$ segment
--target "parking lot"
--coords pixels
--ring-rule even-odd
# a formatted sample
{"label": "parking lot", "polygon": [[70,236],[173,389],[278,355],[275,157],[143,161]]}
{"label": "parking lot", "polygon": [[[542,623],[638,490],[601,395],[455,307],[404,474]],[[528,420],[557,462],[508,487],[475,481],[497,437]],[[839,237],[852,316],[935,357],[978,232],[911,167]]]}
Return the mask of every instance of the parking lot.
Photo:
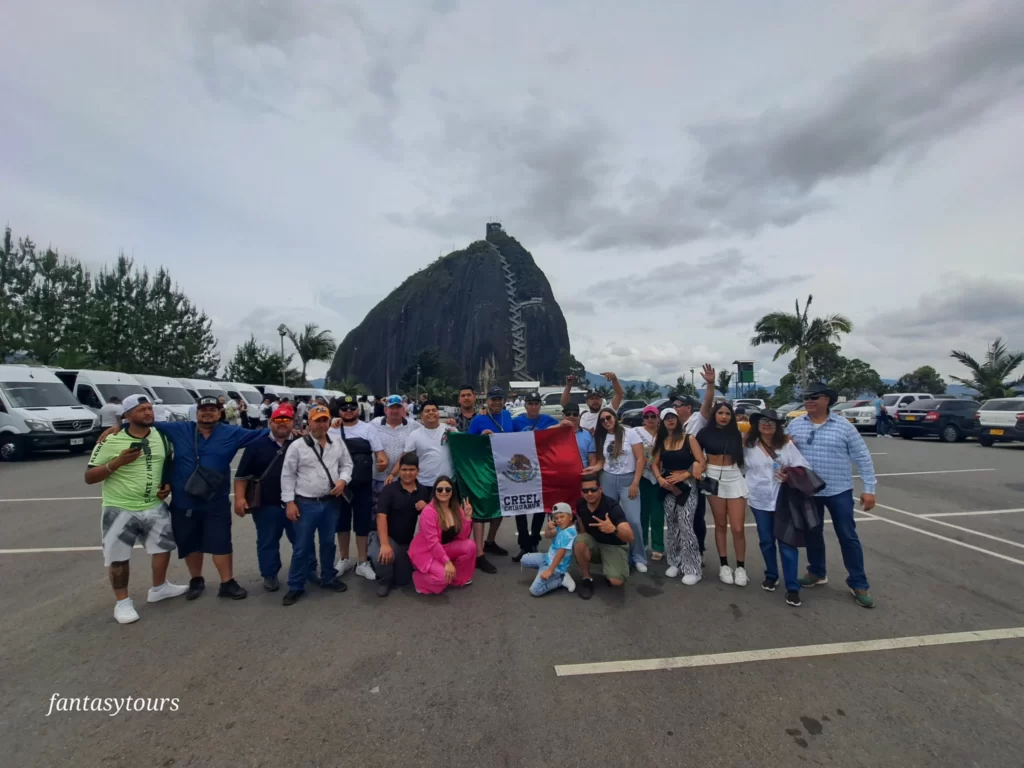
{"label": "parking lot", "polygon": [[[868,437],[879,477],[878,508],[857,518],[876,609],[859,609],[846,588],[838,544],[827,530],[829,585],[804,591],[802,608],[786,607],[784,593],[759,590],[762,568],[752,521],[747,530],[750,587],[739,588],[718,583],[713,550],[708,553],[705,580],[691,589],[663,578],[664,564],[632,577],[624,591],[599,587],[589,603],[561,590],[537,600],[527,593],[533,574],[500,557],[498,575],[477,573],[471,586],[430,599],[406,589],[379,600],[372,585],[349,574],[347,594],[317,592],[289,609],[259,587],[252,522],[234,519],[236,577],[251,593],[243,602],[219,600],[213,588],[192,604],[180,599],[147,605],[148,557],[136,549],[130,586],[142,621],[118,626],[99,548],[99,488],[82,482],[85,458],[56,454],[0,467],[0,616],[4,678],[0,732],[5,765],[279,766],[701,765],[1020,766],[1024,726],[1024,444],[993,447]],[[47,712],[54,693],[68,697],[178,697],[177,712]],[[498,540],[512,550],[515,526],[506,521]],[[170,580],[187,584],[184,565],[174,560]],[[208,586],[216,586],[215,571],[207,564]]]}

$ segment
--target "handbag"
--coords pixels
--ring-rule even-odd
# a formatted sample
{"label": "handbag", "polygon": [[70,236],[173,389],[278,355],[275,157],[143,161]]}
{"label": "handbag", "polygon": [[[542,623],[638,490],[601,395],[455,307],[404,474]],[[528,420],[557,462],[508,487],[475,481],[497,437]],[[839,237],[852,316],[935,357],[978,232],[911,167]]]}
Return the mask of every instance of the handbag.
{"label": "handbag", "polygon": [[704,474],[697,484],[697,488],[708,495],[717,496],[719,492],[719,480],[721,477],[724,472],[724,467],[720,467],[720,478],[716,479],[709,477],[706,470]]}
{"label": "handbag", "polygon": [[226,479],[225,474],[201,465],[198,444],[198,427],[194,428],[194,448],[196,464],[196,468],[185,483],[184,489],[189,495],[204,501],[212,501],[220,494]]}
{"label": "handbag", "polygon": [[245,499],[249,509],[254,509],[262,506],[262,499],[261,484],[273,468],[279,458],[283,455],[289,444],[286,440],[262,474],[257,478],[249,477],[246,482],[245,493]]}

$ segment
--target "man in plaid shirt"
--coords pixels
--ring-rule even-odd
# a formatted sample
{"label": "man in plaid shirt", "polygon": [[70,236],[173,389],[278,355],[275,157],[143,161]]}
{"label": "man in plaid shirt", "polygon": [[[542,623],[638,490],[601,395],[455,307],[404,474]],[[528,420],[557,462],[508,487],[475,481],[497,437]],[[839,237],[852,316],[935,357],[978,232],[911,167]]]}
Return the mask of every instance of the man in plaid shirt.
{"label": "man in plaid shirt", "polygon": [[[806,415],[794,419],[787,431],[801,453],[827,486],[814,499],[823,517],[826,507],[830,514],[848,573],[847,583],[859,605],[866,608],[874,608],[864,567],[862,547],[857,534],[854,519],[853,480],[851,462],[856,464],[863,482],[862,504],[864,511],[870,511],[875,505],[876,481],[872,459],[863,439],[853,425],[839,415],[830,412],[830,407],[837,399],[837,393],[822,383],[813,383],[805,389],[803,396]],[[799,579],[800,586],[811,587],[827,583],[823,529],[807,535],[808,573]]]}

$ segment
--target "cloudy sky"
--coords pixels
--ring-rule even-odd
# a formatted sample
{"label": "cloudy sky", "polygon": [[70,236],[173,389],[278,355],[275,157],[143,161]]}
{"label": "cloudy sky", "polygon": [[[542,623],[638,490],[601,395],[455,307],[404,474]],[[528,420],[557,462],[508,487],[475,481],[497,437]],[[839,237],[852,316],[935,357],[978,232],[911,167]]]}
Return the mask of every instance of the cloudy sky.
{"label": "cloudy sky", "polygon": [[495,217],[535,255],[566,315],[574,352],[589,368],[666,382],[700,362],[756,358],[765,384],[777,381],[787,363],[748,345],[754,319],[813,293],[817,313],[843,312],[856,326],[843,348],[893,378],[923,363],[956,374],[950,348],[981,352],[997,334],[1024,349],[1024,3],[1013,0],[836,0],[595,2],[591,0],[217,1],[39,0],[8,5],[1,80],[0,212],[15,231],[96,265],[124,250],[146,265],[166,264],[187,292],[212,315],[225,359],[249,332],[277,345],[276,325],[315,321],[341,337],[402,279],[439,256],[483,236],[485,222]]}

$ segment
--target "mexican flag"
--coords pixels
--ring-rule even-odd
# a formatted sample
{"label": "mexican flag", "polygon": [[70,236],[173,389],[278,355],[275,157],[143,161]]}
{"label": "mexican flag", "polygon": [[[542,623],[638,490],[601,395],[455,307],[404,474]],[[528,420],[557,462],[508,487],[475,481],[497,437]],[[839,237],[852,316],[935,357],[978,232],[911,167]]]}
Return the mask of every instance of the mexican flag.
{"label": "mexican flag", "polygon": [[489,519],[498,517],[550,511],[556,502],[567,502],[573,507],[580,496],[582,464],[575,437],[571,428],[560,426],[538,431],[496,434],[486,436],[450,433],[447,440],[462,495],[469,497],[474,506],[474,519]]}

